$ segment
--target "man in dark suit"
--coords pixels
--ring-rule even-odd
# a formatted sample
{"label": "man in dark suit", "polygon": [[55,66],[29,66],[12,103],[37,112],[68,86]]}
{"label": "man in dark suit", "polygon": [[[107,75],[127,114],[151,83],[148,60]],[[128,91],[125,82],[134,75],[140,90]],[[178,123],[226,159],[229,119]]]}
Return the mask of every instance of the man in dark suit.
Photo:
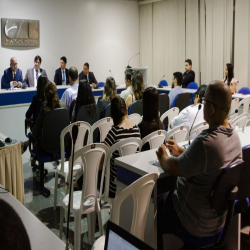
{"label": "man in dark suit", "polygon": [[23,81],[22,72],[18,67],[17,69],[18,62],[17,64],[17,59],[14,57],[13,56],[10,60],[10,67],[4,71],[4,75],[3,84],[1,87],[2,89],[17,88],[21,88],[23,85]]}
{"label": "man in dark suit", "polygon": [[185,59],[185,73],[183,73],[183,75],[182,88],[186,88],[187,86],[190,82],[194,82],[195,80],[195,73],[196,72],[192,71],[192,63],[191,59],[187,59],[186,61]]}
{"label": "man in dark suit", "polygon": [[60,68],[55,71],[54,81],[56,85],[68,85],[69,83],[69,73],[67,68],[66,67],[67,62],[67,58],[63,56],[63,57],[60,58]]}
{"label": "man in dark suit", "polygon": [[93,88],[98,88],[98,83],[94,75],[94,73],[89,71],[89,64],[87,63],[85,63],[83,69],[83,70],[79,75],[79,82],[84,79],[91,84]]}
{"label": "man in dark suit", "polygon": [[40,67],[42,60],[40,56],[38,54],[34,59],[34,68],[28,69],[24,80],[24,85],[25,83],[26,87],[36,87],[37,85],[37,79],[38,79],[40,75],[45,75],[47,78],[47,74],[45,70],[41,68]]}

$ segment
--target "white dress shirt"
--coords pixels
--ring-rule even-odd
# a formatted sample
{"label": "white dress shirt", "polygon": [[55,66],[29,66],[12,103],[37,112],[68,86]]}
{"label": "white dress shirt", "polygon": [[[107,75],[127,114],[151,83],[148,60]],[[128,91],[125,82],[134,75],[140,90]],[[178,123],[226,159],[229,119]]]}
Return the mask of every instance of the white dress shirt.
{"label": "white dress shirt", "polygon": [[[65,68],[63,71],[61,68],[62,80],[62,85],[66,85],[66,73]],[[64,70],[64,75],[65,81],[63,81],[63,72]]]}
{"label": "white dress shirt", "polygon": [[[36,75],[36,71],[35,67],[33,71],[34,73],[34,87],[37,87],[37,82]],[[38,79],[41,74],[41,71],[39,67],[38,72]]]}
{"label": "white dress shirt", "polygon": [[67,105],[68,111],[70,108],[70,106],[73,100],[75,100],[77,96],[79,83],[74,83],[76,84],[73,84],[70,88],[66,89],[61,98],[61,102],[65,103]]}
{"label": "white dress shirt", "polygon": [[174,100],[177,95],[183,93],[185,93],[185,90],[180,86],[176,86],[175,88],[171,89],[168,95],[169,97],[169,109],[171,109],[173,105]]}

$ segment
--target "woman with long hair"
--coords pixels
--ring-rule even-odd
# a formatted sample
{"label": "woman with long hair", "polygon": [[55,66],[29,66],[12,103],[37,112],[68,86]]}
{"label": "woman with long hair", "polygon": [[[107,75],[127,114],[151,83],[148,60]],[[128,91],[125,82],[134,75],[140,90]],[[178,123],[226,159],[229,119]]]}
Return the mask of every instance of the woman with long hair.
{"label": "woman with long hair", "polygon": [[79,83],[78,90],[78,92],[75,105],[73,109],[72,115],[71,122],[74,122],[76,118],[76,114],[77,114],[79,108],[83,106],[87,106],[88,107],[88,111],[92,118],[96,113],[96,108],[97,108],[94,96],[93,97],[93,93],[89,83],[85,80],[81,80]]}
{"label": "woman with long hair", "polygon": [[143,95],[144,90],[144,86],[143,75],[141,71],[135,71],[132,76],[131,82],[132,84],[132,91],[128,96],[126,102],[126,106],[128,107],[136,100],[141,100]]}
{"label": "woman with long hair", "polygon": [[233,65],[229,63],[226,64],[225,73],[225,79],[223,81],[230,87],[232,95],[233,94],[234,94],[236,90],[237,84],[237,80],[234,78]]}
{"label": "woman with long hair", "polygon": [[116,83],[113,77],[108,77],[106,80],[104,87],[104,93],[102,98],[100,99],[99,100],[97,106],[98,106],[100,119],[104,118],[105,114],[105,109],[108,104],[111,103],[112,99],[115,97],[116,97],[117,92],[116,89]]}

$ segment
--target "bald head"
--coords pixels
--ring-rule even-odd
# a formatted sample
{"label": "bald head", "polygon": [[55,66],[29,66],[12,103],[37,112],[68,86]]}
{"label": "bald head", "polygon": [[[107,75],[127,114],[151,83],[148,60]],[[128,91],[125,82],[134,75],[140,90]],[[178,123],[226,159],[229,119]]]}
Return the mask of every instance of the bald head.
{"label": "bald head", "polygon": [[17,59],[14,57],[13,56],[10,60],[10,66],[13,72],[16,72],[18,63],[17,64]]}

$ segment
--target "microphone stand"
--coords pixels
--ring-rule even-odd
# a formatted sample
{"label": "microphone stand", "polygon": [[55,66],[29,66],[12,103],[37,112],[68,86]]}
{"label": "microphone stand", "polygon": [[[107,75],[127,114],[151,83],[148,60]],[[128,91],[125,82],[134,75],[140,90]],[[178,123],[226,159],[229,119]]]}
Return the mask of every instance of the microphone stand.
{"label": "microphone stand", "polygon": [[191,131],[193,127],[195,121],[199,111],[200,111],[200,110],[202,106],[203,105],[199,104],[197,113],[196,114],[195,118],[189,132],[189,144],[188,144],[190,147],[190,137]]}
{"label": "microphone stand", "polygon": [[131,66],[129,66],[129,62],[135,57],[141,53],[137,53],[137,54],[130,58],[130,61],[129,59],[127,68],[131,68]]}

